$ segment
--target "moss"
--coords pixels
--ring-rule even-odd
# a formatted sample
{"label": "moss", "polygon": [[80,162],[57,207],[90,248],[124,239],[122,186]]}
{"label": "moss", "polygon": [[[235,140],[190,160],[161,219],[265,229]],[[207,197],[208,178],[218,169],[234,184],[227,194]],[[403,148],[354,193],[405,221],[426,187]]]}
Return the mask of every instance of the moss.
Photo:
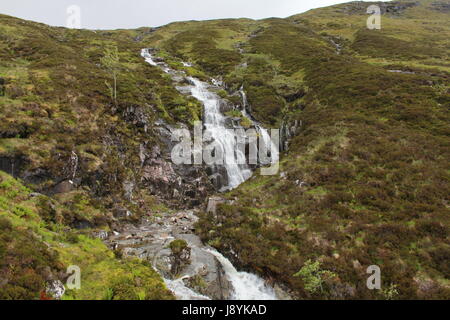
{"label": "moss", "polygon": [[186,241],[181,239],[179,239],[171,242],[169,246],[171,250],[174,255],[179,255],[182,251],[189,247]]}
{"label": "moss", "polygon": [[[432,88],[431,83],[442,83],[448,76],[442,70],[433,75],[416,67],[417,60],[441,62],[445,42],[435,33],[413,23],[414,18],[401,17],[401,23],[386,17],[382,32],[374,33],[362,30],[357,21],[365,22],[366,16],[347,17],[329,8],[292,18],[291,22],[280,20],[271,20],[249,40],[248,51],[265,59],[249,59],[248,71],[241,70],[231,73],[227,79],[236,88],[245,80],[249,99],[253,90],[256,98],[268,93],[287,104],[277,109],[275,102],[260,114],[267,118],[274,109],[272,122],[301,120],[304,126],[290,142],[289,152],[283,156],[280,169],[284,177],[254,177],[226,196],[236,200],[233,206],[220,207],[217,222],[207,215],[202,216],[198,229],[203,239],[226,252],[231,249],[239,253],[240,261],[244,266],[285,283],[302,298],[311,297],[303,282],[289,275],[297,273],[308,259],[322,261],[323,267],[339,276],[332,283],[331,290],[318,295],[322,298],[337,296],[337,286],[348,285],[355,289],[354,294],[340,292],[347,298],[378,299],[394,298],[409,299],[419,297],[415,278],[419,272],[424,272],[438,284],[446,268],[438,263],[446,254],[446,248],[435,250],[436,261],[426,251],[430,241],[440,243],[448,225],[446,204],[442,202],[448,189],[448,171],[442,157],[449,152],[444,138],[449,132],[444,128],[448,115],[440,102],[443,98],[440,91]],[[363,267],[379,264],[388,287],[382,296],[366,290],[364,276],[356,272],[353,263],[356,258]],[[400,61],[417,72],[413,74],[394,74],[365,56],[384,57],[387,62]],[[323,28],[329,34],[345,36],[345,47],[339,56],[323,34]],[[436,50],[425,50],[417,39],[418,35],[436,43]],[[437,291],[430,290],[428,297],[442,298],[449,289],[441,285]],[[360,43],[373,39],[379,45],[373,49]],[[290,94],[303,90],[301,97],[291,102]],[[405,28],[414,25],[418,33],[405,32]],[[252,103],[254,114],[264,104]],[[421,21],[429,19],[415,12]],[[288,83],[285,91],[282,86],[283,81]],[[439,23],[447,23],[438,16]],[[335,25],[327,24],[335,19]],[[337,251],[339,258],[333,256]]]}
{"label": "moss", "polygon": [[[0,285],[0,299],[39,299],[45,290],[45,282],[57,276],[72,264],[80,267],[82,279],[80,290],[67,290],[64,299],[106,299],[108,290],[112,290],[114,299],[173,299],[173,295],[167,290],[161,277],[148,263],[137,259],[119,258],[98,239],[93,238],[69,227],[57,219],[58,210],[68,210],[65,204],[44,196],[30,197],[30,190],[19,181],[0,171],[0,271],[8,280]],[[73,207],[84,211],[95,210],[91,202],[78,198],[77,202],[72,203]]]}

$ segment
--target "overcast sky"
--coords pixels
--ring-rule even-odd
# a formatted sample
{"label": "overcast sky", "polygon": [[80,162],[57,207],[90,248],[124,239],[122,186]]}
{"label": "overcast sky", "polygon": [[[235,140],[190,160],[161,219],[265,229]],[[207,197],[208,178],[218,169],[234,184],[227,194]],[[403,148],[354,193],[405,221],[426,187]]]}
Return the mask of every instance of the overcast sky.
{"label": "overcast sky", "polygon": [[311,9],[349,1],[329,0],[0,0],[0,13],[57,26],[67,26],[68,16],[67,9],[72,5],[77,5],[81,10],[81,27],[91,29],[137,28],[143,26],[160,26],[175,21],[215,19],[220,18],[237,18],[244,17],[256,19],[271,17],[285,17],[306,11]]}

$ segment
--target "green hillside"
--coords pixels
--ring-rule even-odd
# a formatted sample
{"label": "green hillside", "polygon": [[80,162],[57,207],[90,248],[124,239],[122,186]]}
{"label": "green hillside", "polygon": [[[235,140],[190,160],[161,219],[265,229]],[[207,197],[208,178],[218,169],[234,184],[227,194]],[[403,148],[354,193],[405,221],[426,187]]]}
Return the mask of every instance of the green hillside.
{"label": "green hillside", "polygon": [[[75,30],[52,27],[0,14],[0,169],[7,172],[0,175],[0,274],[7,274],[6,281],[0,281],[0,299],[38,299],[49,277],[56,277],[71,264],[81,263],[88,272],[88,287],[66,296],[75,299],[172,299],[156,272],[145,262],[121,257],[92,236],[94,231],[111,231],[126,223],[137,222],[142,215],[179,207],[180,203],[204,201],[204,193],[188,201],[174,197],[171,184],[164,185],[166,198],[149,191],[140,150],[164,145],[156,122],[190,126],[202,117],[201,103],[178,92],[168,75],[144,62],[140,54],[142,48],[154,48],[170,66],[201,79],[218,78],[227,86],[220,94],[238,105],[235,93],[244,86],[254,118],[269,128],[286,128],[301,124],[281,158],[279,176],[261,176],[257,170],[252,178],[233,191],[219,195],[233,201],[218,207],[217,218],[203,212],[196,230],[205,241],[229,257],[237,265],[284,286],[297,299],[450,299],[449,185],[450,133],[450,1],[444,0],[377,2],[383,11],[381,30],[368,30],[366,26],[368,2],[353,2],[314,10],[284,19],[274,18],[262,20],[237,19],[179,22],[157,28],[105,31]],[[106,47],[117,46],[120,60],[117,101],[112,100],[108,87],[112,79],[100,62]],[[368,291],[366,268],[371,265],[381,266],[384,290]],[[115,212],[123,206],[133,212],[132,217],[117,217]],[[314,272],[304,275],[313,261],[318,263]],[[130,180],[134,185],[132,198],[126,188]],[[70,167],[74,153],[78,159],[74,171]],[[320,288],[310,284],[319,278]],[[76,227],[83,222],[88,228]],[[193,63],[190,68],[181,61]]]}

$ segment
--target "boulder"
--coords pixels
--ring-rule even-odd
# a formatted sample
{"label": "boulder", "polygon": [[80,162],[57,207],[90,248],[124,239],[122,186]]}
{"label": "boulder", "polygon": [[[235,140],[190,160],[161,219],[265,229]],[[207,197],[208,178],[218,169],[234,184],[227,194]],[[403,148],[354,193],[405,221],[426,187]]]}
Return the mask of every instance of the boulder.
{"label": "boulder", "polygon": [[52,194],[58,194],[67,193],[73,190],[74,189],[74,185],[73,181],[69,180],[66,180],[59,183],[53,187]]}
{"label": "boulder", "polygon": [[60,300],[63,296],[65,292],[65,288],[63,283],[59,280],[50,280],[52,281],[48,281],[46,287],[46,295],[53,298],[53,299]]}

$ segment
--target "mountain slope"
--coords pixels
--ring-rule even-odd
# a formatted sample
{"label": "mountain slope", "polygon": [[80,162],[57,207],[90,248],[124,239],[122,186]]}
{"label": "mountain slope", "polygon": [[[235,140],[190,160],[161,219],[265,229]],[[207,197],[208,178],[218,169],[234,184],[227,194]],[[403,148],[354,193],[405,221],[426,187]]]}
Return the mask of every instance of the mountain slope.
{"label": "mountain slope", "polygon": [[[234,252],[243,266],[288,284],[300,297],[359,298],[387,298],[390,288],[396,288],[397,298],[448,298],[448,269],[445,264],[449,257],[448,234],[449,155],[448,140],[449,103],[448,74],[448,13],[429,8],[429,3],[424,2],[395,16],[384,15],[382,31],[365,31],[366,16],[362,12],[355,17],[339,11],[351,4],[325,9],[334,13],[328,15],[319,10],[285,20],[267,20],[258,32],[249,38],[244,55],[248,65],[243,77],[235,78],[236,71],[224,79],[243,84],[250,94],[255,88],[285,101],[284,112],[279,112],[280,104],[273,103],[275,119],[271,121],[265,105],[252,101],[253,114],[265,123],[303,121],[302,131],[290,142],[289,151],[281,162],[282,177],[255,177],[227,196],[234,204],[221,206],[216,222],[207,214],[200,225],[204,238],[223,251]],[[322,269],[331,271],[337,276],[329,281],[323,292],[308,292],[305,288],[305,280],[294,276],[309,259],[320,261]],[[322,33],[337,19],[349,24],[348,19],[360,26],[332,32],[339,36],[344,50],[338,56],[332,43],[326,44],[331,35]],[[386,291],[371,291],[366,288],[366,268],[373,264],[381,266]],[[281,91],[286,88],[294,93],[297,89],[301,98],[291,102]],[[405,33],[411,25],[415,25],[415,33]],[[424,44],[418,41],[420,36],[428,40]],[[278,87],[280,78],[287,84]],[[395,35],[405,40],[396,40]]]}
{"label": "mountain slope", "polygon": [[[222,197],[233,200],[219,206],[215,215],[203,213],[197,230],[203,239],[241,266],[288,287],[294,297],[342,299],[449,298],[449,145],[449,1],[405,1],[380,4],[383,12],[381,30],[366,30],[367,3],[355,2],[310,11],[284,19],[251,20],[247,19],[178,22],[158,28],[108,31],[66,30],[0,15],[0,169],[23,181],[27,187],[46,195],[41,199],[57,202],[58,211],[41,209],[27,191],[11,192],[9,185],[22,185],[3,173],[1,228],[18,234],[25,244],[37,240],[40,248],[36,253],[38,279],[25,283],[18,279],[27,274],[28,267],[19,268],[18,275],[7,280],[20,288],[8,289],[9,298],[37,298],[49,277],[39,270],[50,265],[53,277],[77,260],[75,252],[81,250],[96,263],[84,266],[105,275],[98,282],[92,277],[91,290],[71,293],[73,298],[106,298],[111,287],[109,266],[122,275],[138,264],[138,276],[122,280],[125,288],[132,288],[148,277],[150,285],[144,298],[170,298],[158,276],[138,262],[117,257],[92,236],[97,232],[118,230],[144,216],[155,217],[169,206],[197,206],[213,191],[203,167],[177,167],[170,164],[168,130],[176,125],[189,127],[202,116],[200,103],[179,93],[165,73],[144,63],[139,50],[150,46],[173,68],[208,81],[212,77],[223,80],[226,89],[218,93],[241,109],[243,103],[236,93],[242,86],[248,97],[252,116],[267,127],[283,128],[283,152],[279,176],[260,176],[257,170],[253,178]],[[117,104],[112,100],[106,83],[112,80],[101,64],[104,48],[116,44],[120,58]],[[367,266],[381,266],[383,291],[367,290]],[[64,249],[69,242],[61,228],[74,234],[73,252]],[[2,237],[2,255],[14,255],[16,250],[4,251],[12,239]],[[17,205],[28,207],[23,215]],[[39,237],[51,231],[49,239]],[[142,294],[132,290],[132,298]]]}

